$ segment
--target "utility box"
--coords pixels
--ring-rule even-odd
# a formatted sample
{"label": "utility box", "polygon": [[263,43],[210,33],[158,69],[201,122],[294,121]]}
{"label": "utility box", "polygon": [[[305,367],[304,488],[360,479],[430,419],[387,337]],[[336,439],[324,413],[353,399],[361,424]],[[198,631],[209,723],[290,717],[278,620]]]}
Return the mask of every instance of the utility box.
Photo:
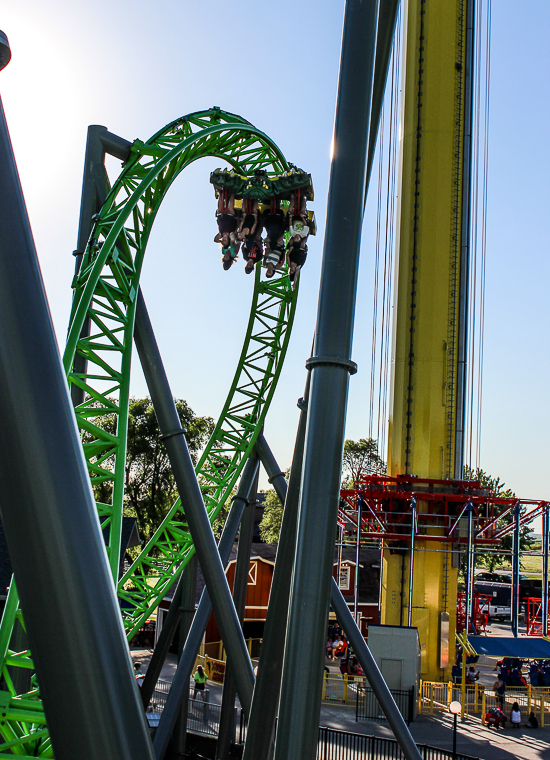
{"label": "utility box", "polygon": [[390,690],[397,690],[408,691],[414,687],[414,718],[416,715],[420,679],[421,657],[420,642],[417,627],[412,627],[371,624],[368,631],[368,646]]}

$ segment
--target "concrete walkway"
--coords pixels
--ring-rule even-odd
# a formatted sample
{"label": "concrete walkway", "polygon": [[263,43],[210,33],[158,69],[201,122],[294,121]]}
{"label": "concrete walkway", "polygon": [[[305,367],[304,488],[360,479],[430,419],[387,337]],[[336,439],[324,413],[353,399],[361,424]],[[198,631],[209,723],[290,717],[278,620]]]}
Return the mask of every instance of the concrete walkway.
{"label": "concrete walkway", "polygon": [[[457,739],[457,751],[484,760],[510,760],[518,758],[525,760],[550,760],[550,728],[531,730],[526,728],[501,730],[497,733],[494,729],[489,729],[483,726],[478,718],[470,717],[463,723],[458,722]],[[434,716],[420,715],[409,727],[412,735],[417,744],[425,744],[447,750],[452,751],[453,725],[451,714],[440,713]],[[392,738],[393,734],[387,724],[362,721],[355,722],[355,710],[345,706],[322,705],[320,725],[350,732]]]}
{"label": "concrete walkway", "polygon": [[[550,760],[550,727],[533,731],[525,728],[515,729],[508,728],[497,732],[482,726],[479,718],[469,716],[464,723],[458,723],[457,740],[457,751],[484,760]],[[353,733],[372,735],[393,739],[393,734],[387,724],[355,720],[355,706],[339,705],[322,705],[319,725]],[[428,715],[420,715],[410,726],[411,733],[417,744],[425,744],[451,751],[453,728],[451,715],[447,713],[437,713],[432,716]],[[176,669],[177,657],[169,654],[161,674],[161,680],[172,681]],[[133,661],[140,661],[145,673],[151,656],[151,650],[133,649],[131,653]],[[210,702],[217,705],[221,702],[221,686],[209,682]],[[494,679],[491,669],[482,667],[482,681]],[[339,673],[339,668],[333,663],[327,660],[327,665],[334,674]]]}

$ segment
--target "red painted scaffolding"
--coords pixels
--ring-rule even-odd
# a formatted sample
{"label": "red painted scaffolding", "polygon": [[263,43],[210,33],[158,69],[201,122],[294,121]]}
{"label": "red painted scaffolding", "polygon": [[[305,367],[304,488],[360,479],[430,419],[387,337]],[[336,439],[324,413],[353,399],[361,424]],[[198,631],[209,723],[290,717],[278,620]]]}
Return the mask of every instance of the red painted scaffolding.
{"label": "red painted scaffolding", "polygon": [[546,502],[537,500],[496,497],[477,481],[424,479],[409,475],[393,477],[382,475],[362,475],[357,478],[353,489],[341,489],[338,521],[345,531],[356,535],[358,520],[361,512],[361,540],[376,539],[391,543],[409,543],[414,513],[417,521],[415,532],[416,539],[448,543],[465,543],[467,539],[463,530],[457,529],[460,520],[465,514],[468,505],[472,504],[473,533],[472,542],[477,545],[494,545],[513,528],[513,524],[497,527],[500,520],[510,513],[515,505],[527,508],[526,513],[521,518],[521,525],[529,522],[542,513]]}
{"label": "red painted scaffolding", "polygon": [[[530,597],[526,599],[526,618],[527,636],[543,636],[543,599]],[[548,614],[549,628],[550,630],[550,614]]]}

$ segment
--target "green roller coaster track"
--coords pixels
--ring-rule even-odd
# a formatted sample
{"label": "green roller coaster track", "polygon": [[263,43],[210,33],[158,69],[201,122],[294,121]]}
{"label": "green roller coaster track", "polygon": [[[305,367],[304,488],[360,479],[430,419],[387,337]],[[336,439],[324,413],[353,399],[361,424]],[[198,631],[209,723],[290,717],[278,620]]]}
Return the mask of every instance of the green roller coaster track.
{"label": "green roller coaster track", "polygon": [[[238,173],[250,175],[260,170],[276,176],[290,169],[283,155],[272,141],[243,118],[214,108],[177,119],[144,143],[136,141],[95,222],[80,270],[73,281],[74,297],[63,361],[69,384],[77,384],[85,393],[85,400],[75,411],[92,485],[103,484],[102,492],[111,494],[108,501],[96,503],[104,532],[108,529],[107,554],[115,582],[119,573],[131,359],[136,301],[144,253],[156,214],[169,187],[186,166],[202,157],[213,156],[227,161]],[[214,431],[196,468],[211,523],[228,499],[263,424],[284,361],[296,307],[297,289],[293,290],[284,266],[271,280],[262,281],[260,265],[256,267],[251,310],[244,343],[231,388]],[[30,689],[18,694],[14,672],[35,672],[30,651],[17,652],[9,648],[17,619],[24,628],[15,582],[11,584],[0,628],[0,654],[7,691],[0,691],[0,757],[54,757],[36,679],[33,675]],[[122,605],[124,625],[130,639],[172,587],[195,551],[179,498],[138,557],[117,584]],[[110,433],[99,424],[104,417],[116,418],[116,433]],[[78,373],[74,370],[76,355],[86,358],[86,371]]]}

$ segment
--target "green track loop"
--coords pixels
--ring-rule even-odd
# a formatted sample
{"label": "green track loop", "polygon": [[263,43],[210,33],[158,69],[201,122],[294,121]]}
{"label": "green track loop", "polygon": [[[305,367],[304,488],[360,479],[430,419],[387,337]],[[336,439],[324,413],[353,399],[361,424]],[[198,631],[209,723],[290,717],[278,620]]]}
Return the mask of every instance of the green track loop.
{"label": "green track loop", "polygon": [[[214,156],[227,161],[241,175],[263,170],[274,176],[289,170],[284,156],[271,140],[241,117],[216,109],[187,115],[168,125],[146,143],[135,141],[130,156],[96,219],[79,273],[73,282],[74,296],[66,347],[63,362],[69,385],[76,384],[85,391],[86,399],[75,411],[92,484],[102,484],[108,499],[96,505],[104,529],[108,528],[108,558],[115,581],[119,573],[131,359],[136,301],[144,253],[156,214],[172,182],[189,164],[202,157]],[[292,290],[285,266],[270,280],[262,280],[262,267],[257,264],[250,316],[239,362],[223,410],[196,469],[211,523],[216,517],[232,491],[263,424],[285,358],[296,307],[297,289]],[[132,637],[168,592],[195,551],[179,498],[132,566],[118,582],[118,593],[123,605],[123,618],[128,637]],[[34,670],[30,651],[16,653],[8,648],[16,619],[22,620],[15,586],[12,582],[0,628],[0,657],[8,691],[0,692],[0,703],[7,716],[0,723],[0,757],[54,757],[37,688],[33,683],[29,692],[19,695],[7,667]],[[116,434],[106,432],[96,422],[107,415],[116,417]],[[87,359],[87,372],[77,374],[73,370],[77,354]]]}

